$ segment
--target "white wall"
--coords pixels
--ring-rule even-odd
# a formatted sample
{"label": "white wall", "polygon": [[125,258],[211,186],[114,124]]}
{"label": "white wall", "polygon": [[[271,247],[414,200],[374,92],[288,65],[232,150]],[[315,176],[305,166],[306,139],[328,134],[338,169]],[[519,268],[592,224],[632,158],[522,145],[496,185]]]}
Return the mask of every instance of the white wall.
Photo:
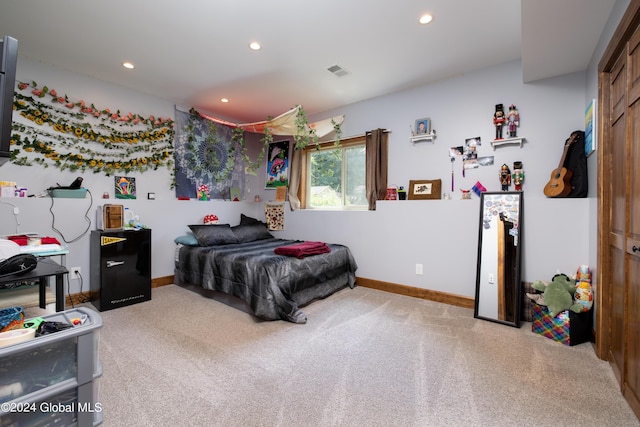
{"label": "white wall", "polygon": [[[547,199],[542,191],[552,172],[558,165],[565,141],[573,130],[584,128],[584,101],[585,73],[578,73],[528,84],[522,84],[520,61],[514,61],[449,80],[353,105],[341,110],[327,112],[323,117],[345,112],[344,135],[354,135],[379,127],[390,129],[389,184],[407,185],[410,179],[442,179],[444,191],[450,192],[451,166],[448,156],[448,147],[462,145],[466,138],[480,136],[483,144],[478,150],[478,156],[495,155],[494,165],[466,171],[466,178],[462,177],[460,160],[455,163],[455,200],[382,202],[376,212],[361,213],[345,212],[289,212],[286,217],[287,225],[286,236],[325,237],[325,222],[331,224],[330,237],[351,246],[359,264],[359,276],[473,297],[475,290],[478,228],[479,224],[479,198],[474,195],[471,201],[459,201],[460,188],[468,189],[478,180],[490,191],[499,191],[498,169],[504,162],[512,168],[514,161],[521,160],[525,169],[523,239],[523,280],[549,279],[559,270],[572,274],[580,264],[588,263],[588,199]],[[524,146],[499,146],[494,152],[489,143],[494,137],[493,115],[495,103],[516,104],[522,117],[518,135],[527,138]],[[419,117],[430,117],[438,136],[434,143],[411,144],[409,126]],[[426,275],[420,276],[415,274],[415,263],[424,263]]]}
{"label": "white wall", "polygon": [[[514,61],[411,90],[389,95],[311,117],[315,120],[345,113],[344,136],[356,135],[378,127],[390,129],[389,184],[407,186],[410,179],[442,179],[444,192],[450,192],[451,166],[448,155],[449,147],[463,145],[465,139],[480,136],[479,156],[495,155],[494,165],[467,171],[463,179],[459,159],[455,164],[455,188],[453,200],[433,200],[380,202],[376,211],[354,212],[306,211],[286,212],[285,231],[273,233],[278,237],[334,242],[349,244],[359,265],[357,274],[363,277],[473,297],[475,293],[475,282],[479,217],[479,198],[474,195],[470,201],[459,200],[460,188],[468,189],[478,180],[489,190],[499,190],[498,171],[501,164],[522,161],[524,165],[523,280],[549,279],[558,270],[572,274],[579,265],[590,262],[591,203],[591,199],[547,199],[541,191],[559,161],[564,142],[573,130],[583,129],[587,73],[577,73],[523,85],[520,61]],[[185,232],[187,224],[199,222],[205,213],[216,213],[223,222],[237,224],[240,212],[262,218],[262,203],[177,201],[169,188],[170,174],[165,169],[136,176],[139,200],[117,201],[139,213],[142,221],[153,229],[153,278],[173,274],[173,238]],[[133,92],[20,57],[18,69],[18,80],[35,80],[61,92],[106,106],[142,114],[173,115],[173,105],[161,99]],[[7,164],[0,169],[0,179],[16,181],[34,192],[43,190],[55,183],[69,183],[78,175],[51,168],[23,167]],[[517,105],[522,122],[517,134],[526,138],[525,146],[504,146],[493,150],[489,143],[494,134],[492,119],[496,103]],[[20,230],[58,236],[51,227],[50,199],[12,200],[21,207]],[[82,218],[90,200],[56,199],[56,224],[70,238],[82,233],[84,226]],[[438,135],[434,143],[411,144],[409,129],[417,118],[430,117]],[[93,206],[101,203],[100,195],[112,187],[112,177],[84,173],[85,185],[94,196]],[[80,266],[88,272],[88,235],[70,245],[69,266]],[[247,178],[249,201],[257,192],[265,201],[273,197],[273,190],[264,190],[264,166],[256,176]],[[15,226],[10,208],[0,205],[0,233],[13,233]],[[415,275],[415,263],[424,264],[424,275]],[[147,201],[146,192],[155,192],[157,200]],[[71,292],[78,292],[79,284],[72,281]],[[591,182],[590,197],[594,197],[595,182]]]}

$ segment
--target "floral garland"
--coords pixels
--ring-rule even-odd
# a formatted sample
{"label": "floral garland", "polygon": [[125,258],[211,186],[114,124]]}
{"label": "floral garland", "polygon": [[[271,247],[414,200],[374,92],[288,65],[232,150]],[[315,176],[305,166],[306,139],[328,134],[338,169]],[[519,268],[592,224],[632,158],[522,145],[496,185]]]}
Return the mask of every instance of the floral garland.
{"label": "floral garland", "polygon": [[125,172],[154,170],[165,165],[174,174],[173,150],[174,124],[172,119],[128,113],[114,112],[107,108],[100,109],[83,101],[72,102],[67,95],[61,96],[54,90],[44,86],[40,88],[35,81],[30,84],[19,81],[13,107],[28,123],[13,122],[11,145],[18,148],[11,150],[12,163],[25,166],[40,164],[46,167],[52,165],[61,169],[101,172],[110,175],[119,172]]}

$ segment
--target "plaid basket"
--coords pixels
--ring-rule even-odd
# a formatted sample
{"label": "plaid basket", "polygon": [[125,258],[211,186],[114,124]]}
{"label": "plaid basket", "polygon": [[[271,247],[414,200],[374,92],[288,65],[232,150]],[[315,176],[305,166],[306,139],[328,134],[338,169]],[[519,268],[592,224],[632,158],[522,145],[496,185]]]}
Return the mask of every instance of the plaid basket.
{"label": "plaid basket", "polygon": [[0,332],[8,331],[10,330],[22,328],[24,323],[24,311],[22,307],[18,306],[14,306],[0,310]]}

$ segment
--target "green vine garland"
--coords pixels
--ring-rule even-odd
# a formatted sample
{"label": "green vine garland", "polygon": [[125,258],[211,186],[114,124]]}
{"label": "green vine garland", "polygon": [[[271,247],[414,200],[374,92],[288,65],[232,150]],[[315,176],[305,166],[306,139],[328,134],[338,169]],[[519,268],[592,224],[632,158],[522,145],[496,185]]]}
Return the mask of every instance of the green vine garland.
{"label": "green vine garland", "polygon": [[[255,175],[256,171],[261,165],[269,146],[274,140],[268,126],[264,126],[264,134],[261,139],[262,146],[255,162],[248,156],[246,144],[244,137],[244,130],[240,127],[233,128],[232,140],[227,149],[227,158],[224,168],[220,169],[221,161],[216,154],[218,145],[224,143],[217,135],[217,123],[207,120],[208,134],[204,142],[204,149],[207,154],[205,159],[198,158],[198,148],[195,143],[195,132],[194,120],[202,117],[195,109],[191,107],[189,121],[185,129],[187,136],[187,145],[186,149],[190,154],[191,161],[189,167],[196,172],[203,170],[218,171],[214,177],[218,182],[228,179],[234,169],[236,155],[242,155],[245,165],[245,172]],[[295,142],[294,149],[303,149],[312,144],[318,149],[320,148],[320,139],[315,130],[310,125],[305,110],[300,106],[296,114],[296,133],[293,137]],[[337,147],[340,143],[341,125],[332,119],[331,122],[336,136],[335,143]],[[273,118],[269,117],[268,121]]]}

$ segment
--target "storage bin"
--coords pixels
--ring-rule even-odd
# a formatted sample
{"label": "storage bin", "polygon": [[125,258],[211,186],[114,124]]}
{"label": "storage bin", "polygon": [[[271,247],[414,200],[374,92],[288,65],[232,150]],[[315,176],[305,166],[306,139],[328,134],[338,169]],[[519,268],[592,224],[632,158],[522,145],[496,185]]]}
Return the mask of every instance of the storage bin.
{"label": "storage bin", "polygon": [[532,312],[532,331],[536,333],[566,345],[572,346],[586,342],[590,340],[592,329],[592,311],[578,313],[568,310],[563,311],[554,317],[550,315],[547,307],[533,303],[531,308]]}
{"label": "storage bin", "polygon": [[[101,406],[97,400],[99,391],[98,379],[102,374],[102,366],[98,358],[99,340],[99,330],[102,326],[102,318],[96,311],[88,308],[81,307],[41,317],[46,321],[73,324],[73,319],[86,317],[84,322],[69,329],[37,337],[27,342],[11,345],[0,349],[0,402],[3,403],[0,410],[1,425],[42,425],[50,425],[67,425],[77,423],[77,425],[99,425],[102,421]],[[28,412],[17,411],[21,406],[30,405]]]}

